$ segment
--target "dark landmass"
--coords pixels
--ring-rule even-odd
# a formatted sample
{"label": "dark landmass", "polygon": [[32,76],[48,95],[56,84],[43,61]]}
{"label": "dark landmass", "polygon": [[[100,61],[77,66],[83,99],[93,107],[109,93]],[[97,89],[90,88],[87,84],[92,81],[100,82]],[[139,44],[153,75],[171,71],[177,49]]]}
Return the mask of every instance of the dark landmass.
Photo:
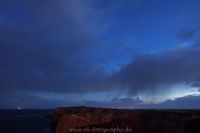
{"label": "dark landmass", "polygon": [[90,107],[69,107],[65,108],[58,108],[54,110],[51,119],[51,126],[53,133],[71,133],[69,132],[78,133],[82,132],[87,133],[120,133],[124,132],[129,133],[200,133],[200,110],[153,110],[117,109],[96,108]]}

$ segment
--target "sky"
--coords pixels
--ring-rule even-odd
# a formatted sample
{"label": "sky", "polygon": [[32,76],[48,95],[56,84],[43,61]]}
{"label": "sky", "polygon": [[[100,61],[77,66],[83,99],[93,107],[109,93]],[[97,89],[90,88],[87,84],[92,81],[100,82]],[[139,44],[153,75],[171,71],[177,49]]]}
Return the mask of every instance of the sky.
{"label": "sky", "polygon": [[105,107],[128,108],[190,108],[195,109],[200,108],[200,1],[196,0],[98,0],[0,0],[0,108],[54,108],[62,106],[92,106]]}

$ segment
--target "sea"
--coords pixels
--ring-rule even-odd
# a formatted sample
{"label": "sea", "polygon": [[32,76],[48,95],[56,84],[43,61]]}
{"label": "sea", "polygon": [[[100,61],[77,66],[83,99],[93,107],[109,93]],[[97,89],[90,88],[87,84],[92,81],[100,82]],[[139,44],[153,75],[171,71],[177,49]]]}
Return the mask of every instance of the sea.
{"label": "sea", "polygon": [[50,118],[52,111],[53,110],[33,109],[22,109],[18,110],[10,109],[9,110],[3,109],[5,110],[0,110],[0,133],[51,133],[50,122]]}

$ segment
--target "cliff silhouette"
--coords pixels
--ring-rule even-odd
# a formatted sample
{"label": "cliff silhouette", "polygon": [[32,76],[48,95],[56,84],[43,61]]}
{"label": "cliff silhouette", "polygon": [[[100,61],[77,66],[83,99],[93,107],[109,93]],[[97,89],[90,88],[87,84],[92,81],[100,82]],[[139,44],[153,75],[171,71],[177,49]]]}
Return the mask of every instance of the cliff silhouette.
{"label": "cliff silhouette", "polygon": [[200,119],[200,110],[154,110],[132,109],[118,109],[104,108],[86,107],[72,107],[58,108],[54,110],[51,119],[51,126],[53,133],[100,133],[152,133],[200,133],[200,125],[199,127]]}

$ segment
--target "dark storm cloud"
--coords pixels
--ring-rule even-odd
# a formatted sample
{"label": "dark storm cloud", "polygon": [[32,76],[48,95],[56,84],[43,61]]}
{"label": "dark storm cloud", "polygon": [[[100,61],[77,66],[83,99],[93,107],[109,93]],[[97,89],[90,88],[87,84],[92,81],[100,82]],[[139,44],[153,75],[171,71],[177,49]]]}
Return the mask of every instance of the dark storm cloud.
{"label": "dark storm cloud", "polygon": [[181,39],[185,39],[186,40],[191,39],[197,35],[198,35],[200,28],[198,27],[188,30],[181,30],[178,35]]}
{"label": "dark storm cloud", "polygon": [[[44,0],[34,0],[27,1],[21,0],[17,2],[12,0],[8,1],[0,1],[0,56],[1,54],[0,63],[1,61],[0,70],[0,82],[1,92],[13,90],[19,91],[20,90],[30,90],[61,91],[71,92],[92,91],[109,88],[109,86],[113,86],[112,82],[103,68],[100,67],[106,62],[104,62],[107,55],[111,58],[115,57],[117,55],[115,51],[112,51],[112,55],[110,55],[111,50],[99,41],[98,35],[102,33],[105,26],[103,25],[109,25],[109,21],[100,23],[98,22],[104,14],[104,19],[108,20],[112,15],[105,11],[103,14],[100,14],[98,9],[96,9],[100,3],[96,5],[96,3],[90,0],[84,1],[70,1],[60,0],[56,1],[52,0],[48,1]],[[96,18],[94,19],[90,18],[96,13],[97,13]]]}
{"label": "dark storm cloud", "polygon": [[126,97],[128,98],[113,98],[112,101],[115,102],[123,102],[121,103],[125,102],[124,103],[128,102],[135,103],[141,103],[142,101],[138,98],[130,98]]}
{"label": "dark storm cloud", "polygon": [[136,108],[142,109],[140,108],[149,109],[184,109],[199,109],[200,107],[200,102],[199,104],[200,98],[200,96],[194,95],[186,95],[188,96],[181,97],[174,99],[173,100],[169,99],[163,102],[159,103],[145,103],[140,100],[141,99],[135,98],[125,98],[119,99],[121,98],[115,98],[114,100],[103,102],[85,101],[85,105],[90,106],[95,106],[97,105],[101,107],[105,107],[130,108]]}
{"label": "dark storm cloud", "polygon": [[200,96],[188,95],[188,96],[177,98],[173,100],[168,100],[162,103],[156,104],[151,106],[154,108],[166,108],[170,109],[168,108],[184,109],[199,109],[200,107],[200,102],[199,104],[200,98]]}
{"label": "dark storm cloud", "polygon": [[128,108],[132,107],[137,108],[141,108],[145,107],[146,103],[145,105],[139,98],[130,98],[126,97],[128,98],[115,98],[109,101],[85,101],[85,105],[88,106],[93,106],[106,107],[121,108]]}
{"label": "dark storm cloud", "polygon": [[196,87],[200,87],[200,82],[195,82],[191,84],[191,86]]}
{"label": "dark storm cloud", "polygon": [[125,88],[129,89],[131,95],[132,94],[136,94],[140,92],[149,92],[150,94],[160,90],[163,92],[171,86],[178,84],[188,84],[192,86],[192,84],[197,83],[200,81],[200,57],[200,44],[195,44],[197,45],[189,46],[181,46],[176,48],[153,53],[149,54],[145,54],[137,57],[129,64],[120,70],[121,71],[114,76],[118,77],[118,82],[121,83],[122,87],[120,88]]}
{"label": "dark storm cloud", "polygon": [[[86,0],[83,1],[79,0],[22,0],[2,0],[0,3],[0,104],[4,106],[24,103],[24,105],[31,106],[53,106],[60,103],[67,104],[60,101],[53,101],[53,98],[42,99],[38,97],[23,94],[25,92],[29,93],[46,92],[54,92],[55,94],[66,93],[81,93],[104,91],[109,91],[114,89],[129,90],[131,96],[143,91],[154,92],[157,90],[163,90],[169,86],[180,83],[188,84],[192,86],[199,87],[200,77],[200,45],[198,44],[191,46],[183,46],[158,52],[135,56],[131,62],[130,59],[136,51],[133,46],[133,41],[127,41],[126,36],[118,37],[125,33],[117,30],[118,18],[114,15],[119,14],[119,18],[127,16],[119,12],[125,5],[122,1],[118,0],[114,2]],[[123,99],[118,98],[107,104],[123,105],[126,101],[130,106],[133,104],[140,106],[140,99],[131,99],[127,98]],[[197,29],[182,34],[182,38],[190,38],[197,35],[199,30]],[[142,0],[137,0],[137,2],[128,1],[126,8],[129,12],[128,6],[132,7],[132,3],[138,3]],[[119,24],[126,25],[126,22]],[[69,105],[76,104],[69,102]],[[129,29],[128,24],[125,28]],[[22,95],[16,94],[15,93],[22,93]],[[19,101],[17,104],[13,101]],[[42,101],[41,105],[37,104]],[[85,104],[89,104],[86,100]],[[94,105],[97,103],[90,103]]]}
{"label": "dark storm cloud", "polygon": [[[0,2],[0,57],[0,81],[1,95],[12,91],[21,92],[29,90],[30,92],[34,91],[67,92],[78,93],[96,91],[103,91],[115,88],[119,86],[110,74],[114,72],[113,67],[117,67],[128,56],[131,56],[133,51],[132,44],[123,38],[117,38],[117,46],[115,42],[104,42],[104,34],[107,35],[117,21],[115,16],[119,9],[124,6],[124,3],[120,1],[112,2],[87,0],[83,1],[75,0],[71,1],[59,0],[58,1],[52,0],[31,0],[27,1],[23,0],[16,1],[12,0],[4,1],[4,0]],[[136,2],[128,2],[131,4],[138,3],[140,0]]]}

